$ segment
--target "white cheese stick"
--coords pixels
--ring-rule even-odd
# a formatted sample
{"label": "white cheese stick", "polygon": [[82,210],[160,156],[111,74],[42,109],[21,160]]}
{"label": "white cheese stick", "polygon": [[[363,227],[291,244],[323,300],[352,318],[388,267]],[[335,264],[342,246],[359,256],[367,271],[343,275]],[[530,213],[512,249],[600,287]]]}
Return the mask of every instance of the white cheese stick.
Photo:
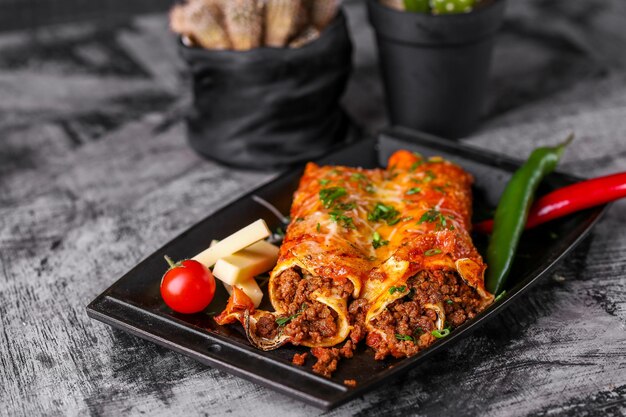
{"label": "white cheese stick", "polygon": [[264,241],[260,241],[248,247],[231,255],[219,259],[215,264],[213,271],[213,275],[218,279],[229,285],[233,285],[253,279],[256,276],[272,269],[275,265],[278,258],[279,248],[271,243]]}
{"label": "white cheese stick", "polygon": [[268,237],[271,233],[264,220],[260,219],[236,232],[215,244],[192,258],[208,268],[212,267],[216,263],[218,259],[231,255],[259,241]]}
{"label": "white cheese stick", "polygon": [[[235,285],[240,289],[251,299],[254,305],[257,309],[261,302],[263,297],[263,293],[257,282],[253,279],[249,280]],[[232,290],[233,286],[223,283],[223,284],[229,295],[232,294]]]}

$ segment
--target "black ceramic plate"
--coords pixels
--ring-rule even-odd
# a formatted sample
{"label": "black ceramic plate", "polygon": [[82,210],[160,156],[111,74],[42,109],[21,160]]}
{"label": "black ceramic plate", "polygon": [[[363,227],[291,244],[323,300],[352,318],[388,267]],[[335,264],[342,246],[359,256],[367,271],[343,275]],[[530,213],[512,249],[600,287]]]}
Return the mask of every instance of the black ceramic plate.
{"label": "black ceramic plate", "polygon": [[[290,364],[293,354],[307,349],[296,347],[284,347],[274,351],[263,352],[250,347],[240,326],[217,326],[209,314],[182,315],[174,313],[163,304],[159,292],[159,283],[165,267],[162,255],[167,254],[176,259],[190,257],[206,248],[212,239],[220,239],[259,218],[264,218],[271,227],[279,226],[278,219],[251,199],[253,194],[259,195],[287,213],[302,170],[295,170],[256,190],[205,219],[145,259],[89,304],[86,313],[91,317],[191,357],[201,362],[227,371],[324,409],[330,409],[381,384],[414,367],[435,352],[448,346],[466,335],[514,301],[533,283],[548,273],[556,263],[580,241],[602,214],[603,208],[590,209],[525,233],[505,296],[478,316],[414,357],[398,360],[375,361],[371,350],[362,346],[352,359],[342,361],[332,379],[323,378],[311,371],[312,357],[303,368]],[[377,141],[372,139],[353,144],[323,159],[321,163],[374,167],[384,163],[393,150],[407,149],[419,152],[426,156],[440,155],[458,163],[475,176],[475,212],[479,215],[492,209],[509,177],[519,164],[499,155],[477,150],[428,135],[396,131],[383,133]],[[548,178],[541,192],[570,183],[575,179],[555,173]],[[218,291],[208,310],[218,313],[225,306],[227,295],[222,286],[218,284]],[[344,379],[355,379],[358,385],[352,389],[343,384]],[[484,247],[484,239],[477,236],[475,240],[479,248]]]}

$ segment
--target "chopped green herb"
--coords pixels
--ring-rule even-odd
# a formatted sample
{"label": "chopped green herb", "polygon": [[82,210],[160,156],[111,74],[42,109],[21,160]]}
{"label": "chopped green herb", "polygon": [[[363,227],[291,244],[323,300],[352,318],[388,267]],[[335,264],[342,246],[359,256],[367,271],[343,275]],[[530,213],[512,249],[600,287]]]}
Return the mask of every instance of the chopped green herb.
{"label": "chopped green herb", "polygon": [[425,177],[423,181],[425,182],[429,182],[437,178],[437,177],[431,170],[427,170],[425,173]]}
{"label": "chopped green herb", "polygon": [[317,232],[320,232],[321,226],[319,222],[318,221],[316,228]]}
{"label": "chopped green herb", "polygon": [[342,187],[331,187],[320,190],[319,197],[323,204],[324,208],[330,208],[336,200],[346,195],[347,193],[346,189]]}
{"label": "chopped green herb", "polygon": [[366,180],[367,178],[364,174],[360,173],[353,173],[350,177],[350,179],[355,181],[362,180]]}
{"label": "chopped green herb", "polygon": [[387,221],[388,225],[392,226],[396,224],[401,221],[401,218],[397,217],[395,219],[391,220],[389,220]]}
{"label": "chopped green herb", "polygon": [[442,250],[438,248],[435,248],[428,250],[424,252],[424,255],[430,257],[428,256],[432,256],[443,253],[442,252]]}
{"label": "chopped green herb", "polygon": [[323,179],[319,180],[319,183],[323,186],[324,186],[331,182],[331,180],[329,179]]}
{"label": "chopped green herb", "polygon": [[368,214],[368,221],[376,221],[385,220],[390,226],[397,223],[396,219],[397,219],[400,213],[393,206],[389,206],[382,203],[378,202],[375,206],[373,211]]}
{"label": "chopped green herb", "polygon": [[436,329],[431,332],[432,335],[437,338],[443,338],[449,335],[450,333],[450,329],[448,328],[443,328],[445,329],[441,330]]}
{"label": "chopped green herb", "polygon": [[306,303],[303,303],[298,311],[293,315],[276,319],[275,321],[279,326],[283,326],[285,325],[302,314],[307,307]]}
{"label": "chopped green herb", "polygon": [[393,295],[396,292],[401,292],[401,293],[405,292],[406,288],[407,287],[403,285],[398,287],[393,286],[389,288],[389,294]]}
{"label": "chopped green herb", "polygon": [[412,336],[401,334],[395,334],[395,336],[397,340],[406,341],[415,341],[415,340]]}
{"label": "chopped green herb", "polygon": [[450,299],[448,299],[447,301],[446,299],[446,303],[450,305],[454,304],[454,301]]}
{"label": "chopped green herb", "polygon": [[342,211],[338,210],[334,210],[329,213],[330,217],[331,220],[337,223],[347,229],[355,229],[356,227],[353,222],[353,219],[350,217],[345,215]]}
{"label": "chopped green herb", "polygon": [[283,237],[285,236],[285,232],[283,228],[281,227],[277,227],[275,231],[275,234],[281,237]]}
{"label": "chopped green herb", "polygon": [[390,242],[387,240],[382,240],[381,235],[377,232],[373,233],[372,246],[375,248],[373,249],[377,249],[388,244]]}
{"label": "chopped green herb", "polygon": [[301,222],[305,220],[303,217],[298,217],[297,219],[296,217],[296,222]]}
{"label": "chopped green herb", "polygon": [[421,223],[427,222],[431,223],[437,221],[441,215],[441,213],[435,208],[431,208],[431,209],[427,211],[423,214],[418,222],[418,224],[423,224]]}
{"label": "chopped green herb", "polygon": [[[436,230],[441,230],[449,227],[446,218],[440,211],[433,207],[423,214],[417,224],[421,224],[425,222],[432,223],[436,223]],[[450,225],[450,230],[453,230],[453,225]],[[450,219],[454,218],[453,216],[449,216]]]}
{"label": "chopped green herb", "polygon": [[504,289],[502,292],[495,297],[494,302],[497,302],[498,301],[506,295],[506,291]]}
{"label": "chopped green herb", "polygon": [[409,172],[414,172],[417,168],[423,164],[424,164],[424,161],[420,160],[421,161],[417,161],[412,164],[409,169]]}
{"label": "chopped green herb", "polygon": [[446,192],[444,188],[440,186],[433,186],[432,188],[437,191],[443,194],[446,194]]}
{"label": "chopped green herb", "polygon": [[408,195],[413,195],[421,192],[422,191],[420,187],[414,187],[410,189],[405,193]]}
{"label": "chopped green herb", "polygon": [[349,202],[351,203],[337,203],[334,207],[335,210],[340,210],[345,211],[354,209],[356,206],[357,205],[353,202]]}

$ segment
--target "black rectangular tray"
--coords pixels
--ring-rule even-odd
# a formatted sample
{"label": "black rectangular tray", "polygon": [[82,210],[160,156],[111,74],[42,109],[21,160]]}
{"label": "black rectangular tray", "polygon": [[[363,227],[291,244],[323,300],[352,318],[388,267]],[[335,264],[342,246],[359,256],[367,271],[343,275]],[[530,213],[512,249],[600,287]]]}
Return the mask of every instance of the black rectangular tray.
{"label": "black rectangular tray", "polygon": [[[330,409],[383,383],[416,366],[437,351],[445,348],[465,336],[513,302],[535,282],[548,274],[555,264],[577,245],[603,213],[604,207],[586,210],[525,233],[504,296],[482,313],[414,357],[375,361],[371,350],[361,345],[352,359],[343,360],[331,380],[311,372],[312,357],[303,368],[291,364],[292,355],[309,349],[287,346],[274,351],[264,352],[252,348],[239,326],[218,326],[209,314],[181,315],[169,310],[160,298],[159,284],[166,267],[163,260],[165,253],[175,259],[189,258],[207,247],[213,239],[221,239],[259,218],[264,218],[271,227],[280,226],[278,219],[251,198],[254,194],[273,203],[286,214],[303,169],[296,169],[257,189],[206,218],[149,256],[100,295],[87,306],[87,314],[93,318],[191,357],[199,361],[266,386],[323,409]],[[396,130],[383,132],[378,139],[369,139],[345,147],[319,161],[324,164],[370,167],[384,166],[389,155],[397,149],[407,149],[429,156],[440,155],[461,165],[475,176],[474,199],[475,217],[486,216],[495,205],[508,179],[520,163],[505,157],[420,133]],[[545,180],[540,193],[571,183],[575,178],[561,174],[553,174]],[[215,298],[209,308],[209,312],[219,312],[226,304],[227,294],[219,283]],[[475,235],[474,240],[481,252],[486,244],[485,237]],[[358,385],[352,389],[342,383],[347,379],[355,379]],[[261,308],[269,309],[269,302],[265,299]]]}

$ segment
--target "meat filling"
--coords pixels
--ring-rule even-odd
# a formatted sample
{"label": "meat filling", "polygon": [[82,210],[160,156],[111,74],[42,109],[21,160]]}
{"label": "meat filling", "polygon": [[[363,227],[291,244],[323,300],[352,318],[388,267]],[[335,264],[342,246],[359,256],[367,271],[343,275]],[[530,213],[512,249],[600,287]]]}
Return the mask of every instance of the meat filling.
{"label": "meat filling", "polygon": [[[476,291],[465,283],[455,271],[432,271],[422,271],[408,280],[406,286],[409,290],[407,295],[393,302],[369,324],[381,331],[368,334],[365,319],[370,304],[364,299],[352,300],[349,305],[348,314],[352,329],[349,338],[342,348],[313,348],[311,352],[318,360],[313,367],[314,372],[329,377],[336,370],[340,357],[351,358],[358,343],[367,336],[367,344],[376,350],[375,358],[380,360],[390,355],[398,358],[414,355],[432,344],[436,339],[432,332],[437,329],[438,313],[427,305],[443,305],[446,320],[445,328],[455,328],[480,312],[481,300]],[[286,313],[277,318],[269,313],[258,320],[256,330],[260,337],[271,338],[281,335],[289,336],[290,342],[296,345],[306,342],[318,343],[337,334],[337,313],[326,305],[315,300],[315,291],[322,290],[327,294],[350,299],[354,285],[348,280],[337,280],[309,275],[295,268],[285,271],[277,277],[275,296],[286,308]]]}
{"label": "meat filling", "polygon": [[285,314],[277,319],[275,328],[283,335],[290,337],[290,342],[297,345],[306,342],[318,343],[337,334],[337,315],[336,311],[322,303],[316,301],[316,297],[319,292],[340,298],[348,299],[353,290],[353,284],[347,279],[340,280],[315,276],[304,273],[298,269],[294,268],[285,271],[276,277],[275,299],[286,307]]}
{"label": "meat filling", "polygon": [[414,355],[432,344],[437,338],[431,333],[436,329],[437,313],[434,309],[423,307],[429,304],[438,304],[443,305],[446,319],[445,328],[453,328],[459,326],[468,319],[473,317],[479,312],[481,301],[475,290],[468,286],[458,275],[455,271],[423,271],[407,281],[407,286],[410,291],[406,296],[393,302],[379,315],[373,319],[371,324],[383,333],[369,333],[367,343],[376,350],[375,359],[383,359],[387,356],[402,357]]}

